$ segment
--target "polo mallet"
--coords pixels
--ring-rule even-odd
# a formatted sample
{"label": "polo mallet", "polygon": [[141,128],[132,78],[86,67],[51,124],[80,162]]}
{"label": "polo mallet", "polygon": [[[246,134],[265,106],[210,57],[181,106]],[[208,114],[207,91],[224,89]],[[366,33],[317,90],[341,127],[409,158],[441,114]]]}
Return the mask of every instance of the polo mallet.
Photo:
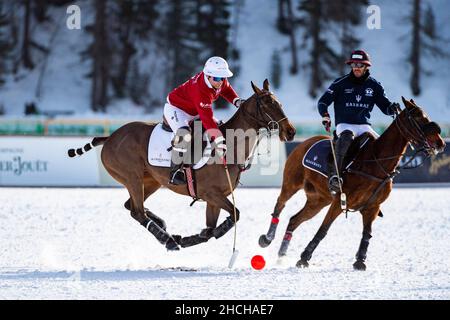
{"label": "polo mallet", "polygon": [[340,191],[340,201],[341,209],[345,211],[347,214],[347,204],[346,195],[343,191],[342,188],[341,179],[340,177],[338,165],[333,142],[333,136],[329,127],[325,128],[330,134],[330,141],[333,158],[336,171],[336,174],[338,178],[338,182]]}
{"label": "polo mallet", "polygon": [[232,268],[236,260],[239,253],[239,252],[236,248],[237,227],[236,214],[236,209],[234,196],[233,189],[230,176],[225,157],[222,158],[229,185],[232,197],[234,216],[234,233],[233,248],[233,252],[228,265],[228,268]]}

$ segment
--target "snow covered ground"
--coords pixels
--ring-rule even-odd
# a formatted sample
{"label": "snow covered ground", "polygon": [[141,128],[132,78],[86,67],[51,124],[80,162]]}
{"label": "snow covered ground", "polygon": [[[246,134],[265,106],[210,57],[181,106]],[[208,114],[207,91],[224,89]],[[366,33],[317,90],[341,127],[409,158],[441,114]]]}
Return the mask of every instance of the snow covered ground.
{"label": "snow covered ground", "polygon": [[[271,246],[265,249],[259,248],[257,242],[259,235],[267,230],[270,213],[278,195],[279,189],[239,189],[236,193],[237,206],[241,211],[241,220],[238,224],[237,247],[240,253],[233,270],[226,268],[232,252],[233,231],[218,240],[212,239],[207,243],[175,252],[168,252],[147,231],[131,218],[122,206],[128,195],[125,189],[56,189],[34,188],[1,188],[0,193],[0,241],[2,248],[0,255],[0,299],[439,299],[450,299],[450,210],[449,189],[442,188],[426,189],[410,188],[394,189],[391,197],[382,207],[385,217],[375,221],[372,241],[369,247],[366,272],[357,272],[351,269],[362,231],[360,215],[355,213],[339,217],[313,256],[309,269],[298,269],[294,267],[299,255],[317,230],[325,214],[324,210],[313,220],[300,226],[295,233],[285,263],[278,266],[276,254],[289,217],[302,207],[305,199],[302,191],[288,203],[281,220],[277,238]],[[146,206],[166,220],[170,232],[184,235],[195,234],[204,227],[204,202],[189,207],[190,200],[162,189],[147,201]],[[253,270],[250,265],[251,256],[262,254],[267,260],[266,268],[261,271]],[[191,268],[197,271],[177,271],[169,268]]]}

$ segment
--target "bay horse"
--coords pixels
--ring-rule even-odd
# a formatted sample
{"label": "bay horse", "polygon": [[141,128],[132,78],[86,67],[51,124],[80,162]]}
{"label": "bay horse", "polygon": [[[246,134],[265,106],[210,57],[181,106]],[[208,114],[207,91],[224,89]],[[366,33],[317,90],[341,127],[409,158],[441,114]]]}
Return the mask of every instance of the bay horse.
{"label": "bay horse", "polygon": [[[353,266],[355,270],[366,270],[365,263],[369,241],[372,236],[372,224],[378,215],[382,216],[379,206],[389,197],[393,183],[393,177],[398,173],[397,169],[400,161],[406,150],[409,143],[415,145],[416,150],[423,150],[428,156],[437,154],[443,151],[445,147],[445,143],[440,135],[440,128],[437,123],[431,121],[422,109],[412,99],[408,101],[402,97],[405,107],[380,137],[367,143],[351,164],[343,175],[343,191],[347,196],[347,204],[349,208],[362,214],[363,229],[361,242]],[[314,251],[320,242],[326,235],[333,221],[343,212],[340,201],[340,193],[334,196],[330,194],[326,177],[302,165],[302,159],[309,148],[318,141],[324,139],[330,139],[330,136],[321,135],[312,137],[299,144],[292,152],[286,161],[283,178],[282,187],[272,214],[272,219],[268,233],[260,236],[259,243],[261,247],[266,247],[271,243],[275,236],[280,214],[288,200],[300,189],[304,189],[307,199],[306,203],[300,211],[290,218],[283,240],[278,253],[279,257],[285,256],[293,233],[300,224],[313,218],[324,206],[331,205],[319,229],[302,253],[296,267],[307,267]]]}
{"label": "bay horse", "polygon": [[[69,150],[69,156],[81,155],[93,147],[103,145],[101,153],[101,160],[108,173],[128,190],[130,197],[125,203],[125,208],[130,211],[131,216],[155,236],[157,240],[169,250],[179,250],[179,246],[187,247],[208,241],[212,237],[219,238],[232,228],[239,218],[239,211],[236,207],[236,220],[234,216],[234,205],[226,198],[232,191],[230,187],[223,164],[208,164],[195,172],[197,185],[196,196],[207,203],[206,210],[206,228],[199,233],[188,237],[182,237],[178,235],[172,235],[167,232],[165,221],[144,207],[144,201],[157,190],[163,186],[174,192],[182,195],[190,196],[186,185],[175,185],[169,184],[169,178],[170,168],[151,166],[148,161],[148,152],[149,138],[157,123],[131,122],[121,127],[107,137],[96,137],[83,148]],[[230,142],[227,138],[228,152],[233,151],[237,159],[248,159],[252,148],[257,140],[259,129],[270,127],[274,124],[279,128],[278,134],[281,141],[291,141],[295,135],[295,129],[286,116],[279,101],[269,89],[269,81],[265,79],[262,90],[251,81],[254,94],[244,102],[230,119],[219,127],[225,138],[228,129],[235,130],[240,129],[255,134],[246,136],[242,139],[234,138]],[[238,184],[242,166],[238,161],[230,162],[227,156],[228,168],[233,191]],[[222,208],[230,214],[218,227],[217,223]],[[234,147],[229,149],[232,142]]]}

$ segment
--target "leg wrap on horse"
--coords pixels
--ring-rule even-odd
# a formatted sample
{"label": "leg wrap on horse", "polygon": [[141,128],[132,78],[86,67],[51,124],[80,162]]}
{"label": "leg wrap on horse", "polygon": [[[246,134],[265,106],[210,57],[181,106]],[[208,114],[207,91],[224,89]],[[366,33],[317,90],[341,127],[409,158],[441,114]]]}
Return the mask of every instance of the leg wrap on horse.
{"label": "leg wrap on horse", "polygon": [[276,231],[279,221],[278,217],[276,217],[273,215],[274,216],[271,221],[271,223],[268,231],[267,234],[264,234],[260,236],[259,241],[259,245],[264,248],[268,246],[272,241],[275,237]]}
{"label": "leg wrap on horse", "polygon": [[372,237],[371,234],[366,231],[363,231],[363,234],[358,251],[357,250],[356,258],[358,261],[362,261],[364,262],[367,256],[367,251],[369,244],[370,238]]}
{"label": "leg wrap on horse", "polygon": [[178,243],[183,247],[183,248],[193,246],[202,243],[207,242],[213,235],[213,228],[206,228],[201,231],[200,234],[192,235],[194,236],[185,237],[181,238]]}
{"label": "leg wrap on horse", "polygon": [[213,230],[213,236],[217,239],[219,238],[229,231],[234,225],[234,223],[231,217],[227,217],[225,221],[223,222],[217,227]]}
{"label": "leg wrap on horse", "polygon": [[315,236],[307,246],[304,251],[301,255],[301,259],[305,261],[309,261],[311,259],[312,255],[312,254],[322,239],[326,236],[327,232],[326,230],[320,229],[319,229]]}
{"label": "leg wrap on horse", "polygon": [[[164,220],[153,213],[148,209],[144,208],[146,216],[157,223],[162,229],[166,230],[166,224]],[[124,206],[127,210],[131,211],[131,199],[128,199],[124,204]]]}
{"label": "leg wrap on horse", "polygon": [[275,237],[276,231],[279,221],[280,220],[276,217],[273,217],[268,231],[266,236],[268,240],[272,241]]}
{"label": "leg wrap on horse", "polygon": [[167,232],[160,227],[157,223],[150,219],[144,223],[143,224],[145,228],[153,234],[158,241],[162,244],[166,244],[167,242],[171,237]]}
{"label": "leg wrap on horse", "polygon": [[149,210],[145,208],[145,212],[148,218],[149,218],[154,221],[157,225],[165,231],[167,227],[167,226],[164,220],[153,213]]}
{"label": "leg wrap on horse", "polygon": [[282,242],[280,248],[278,252],[278,256],[280,257],[285,256],[291,240],[292,238],[292,231],[286,231]]}

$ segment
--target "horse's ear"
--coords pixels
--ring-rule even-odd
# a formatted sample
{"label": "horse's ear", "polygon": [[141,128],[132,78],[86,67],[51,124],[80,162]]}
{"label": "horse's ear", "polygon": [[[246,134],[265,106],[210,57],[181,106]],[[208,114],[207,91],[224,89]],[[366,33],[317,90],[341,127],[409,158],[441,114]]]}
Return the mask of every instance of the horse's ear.
{"label": "horse's ear", "polygon": [[267,78],[266,78],[263,83],[263,89],[267,91],[270,91],[269,84],[269,82]]}
{"label": "horse's ear", "polygon": [[410,108],[411,106],[411,102],[407,100],[402,96],[402,100],[406,108]]}
{"label": "horse's ear", "polygon": [[251,84],[253,89],[256,94],[261,94],[261,90],[251,81]]}

